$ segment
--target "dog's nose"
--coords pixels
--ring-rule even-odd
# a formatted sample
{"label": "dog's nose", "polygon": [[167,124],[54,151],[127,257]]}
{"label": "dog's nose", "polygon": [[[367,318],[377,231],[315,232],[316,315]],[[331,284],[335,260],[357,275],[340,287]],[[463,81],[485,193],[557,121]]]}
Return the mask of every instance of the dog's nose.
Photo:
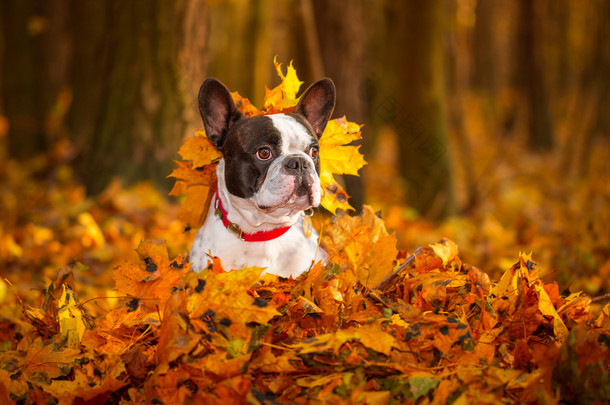
{"label": "dog's nose", "polygon": [[310,163],[305,157],[299,156],[293,156],[286,159],[285,163],[285,167],[287,171],[292,172],[296,174],[299,174],[306,170],[310,168]]}

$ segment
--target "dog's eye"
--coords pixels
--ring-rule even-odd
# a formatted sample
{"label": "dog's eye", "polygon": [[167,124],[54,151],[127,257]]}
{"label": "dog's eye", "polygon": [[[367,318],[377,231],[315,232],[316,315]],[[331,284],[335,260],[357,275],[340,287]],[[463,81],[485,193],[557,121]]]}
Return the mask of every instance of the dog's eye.
{"label": "dog's eye", "polygon": [[318,146],[315,146],[315,145],[310,148],[309,154],[312,158],[316,158],[318,156],[319,150]]}
{"label": "dog's eye", "polygon": [[272,157],[272,153],[269,147],[264,147],[257,150],[256,155],[256,157],[260,160],[264,161],[268,160]]}

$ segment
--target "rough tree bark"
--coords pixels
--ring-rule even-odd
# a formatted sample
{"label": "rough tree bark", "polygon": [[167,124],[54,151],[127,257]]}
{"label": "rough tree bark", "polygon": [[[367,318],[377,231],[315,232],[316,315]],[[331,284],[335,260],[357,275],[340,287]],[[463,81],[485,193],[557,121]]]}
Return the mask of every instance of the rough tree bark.
{"label": "rough tree bark", "polygon": [[[170,172],[182,138],[200,125],[197,111],[196,92],[204,77],[206,8],[204,0],[179,0],[170,2],[159,0],[108,1],[21,0],[1,3],[3,49],[2,72],[2,106],[10,125],[9,135],[11,156],[17,158],[45,150],[59,134],[72,137],[77,153],[75,164],[77,172],[91,193],[100,192],[114,176],[120,176],[127,182],[152,178],[158,185],[169,186],[170,181],[164,179]],[[68,111],[58,115],[57,106]]]}
{"label": "rough tree bark", "polygon": [[[101,2],[75,2],[72,19],[73,38],[75,42],[73,72],[74,103],[69,116],[68,124],[82,151],[78,164],[90,192],[99,192],[117,172],[128,182],[145,178],[164,179],[171,170],[173,159],[183,136],[192,129],[189,117],[182,114],[193,107],[192,88],[198,86],[204,75],[190,69],[183,53],[186,35],[201,36],[205,17],[191,22],[189,27],[184,25],[186,19],[192,17],[186,13],[192,5],[186,0],[169,2],[140,0],[127,2],[116,0]],[[205,9],[201,3],[200,14]]]}

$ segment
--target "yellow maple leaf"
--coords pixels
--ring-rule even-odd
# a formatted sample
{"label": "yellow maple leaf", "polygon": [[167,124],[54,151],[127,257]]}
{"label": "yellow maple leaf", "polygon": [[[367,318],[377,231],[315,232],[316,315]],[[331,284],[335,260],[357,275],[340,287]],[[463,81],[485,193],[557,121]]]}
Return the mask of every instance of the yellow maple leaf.
{"label": "yellow maple leaf", "polygon": [[324,191],[324,196],[321,202],[322,206],[334,214],[339,208],[344,210],[353,209],[347,201],[348,195],[335,179],[333,174],[345,174],[358,175],[358,170],[366,164],[362,155],[359,151],[359,146],[346,145],[355,140],[361,139],[360,125],[348,121],[343,117],[329,121],[324,132],[319,141],[320,149],[320,166],[321,172],[320,177],[321,185]]}
{"label": "yellow maple leaf", "polygon": [[329,211],[334,214],[340,209],[346,211],[353,208],[348,202],[349,196],[343,187],[336,181],[331,173],[327,172],[321,172],[320,179],[321,186],[324,191],[322,200],[321,201],[321,205]]}
{"label": "yellow maple leaf", "polygon": [[502,275],[500,281],[492,289],[492,294],[499,299],[507,299],[509,303],[509,314],[513,314],[516,309],[520,294],[522,294],[522,281],[527,275],[528,270],[527,266],[532,256],[521,253],[519,261],[512,266]]}
{"label": "yellow maple leaf", "polygon": [[458,255],[458,247],[456,243],[448,239],[444,239],[439,242],[430,245],[436,255],[443,260],[443,266],[446,266],[450,262],[454,260]]}
{"label": "yellow maple leaf", "polygon": [[85,324],[83,318],[83,314],[81,310],[76,304],[76,296],[72,288],[62,283],[63,290],[58,302],[58,317],[61,335],[67,339],[67,344],[69,348],[75,349],[79,349],[79,343],[85,331]]}
{"label": "yellow maple leaf", "polygon": [[307,341],[292,346],[299,354],[316,353],[327,351],[331,351],[336,354],[338,353],[340,348],[344,343],[352,341],[358,342],[374,351],[388,355],[391,351],[395,344],[395,338],[382,330],[381,325],[379,323],[372,323],[355,328],[353,327],[339,330],[333,333],[319,335]]}
{"label": "yellow maple leaf", "polygon": [[205,135],[205,130],[197,130],[194,137],[186,138],[184,143],[178,151],[179,155],[186,161],[190,161],[195,169],[203,167],[219,160],[222,156],[220,152],[216,150],[216,149],[209,139]]}
{"label": "yellow maple leaf", "polygon": [[[323,136],[325,137],[324,141],[321,140],[321,144],[330,148],[347,144],[353,141],[361,139],[361,131],[362,125],[347,121],[346,117],[344,115],[343,117],[334,119],[329,121],[325,129]],[[361,160],[360,163],[364,164],[365,162]],[[346,171],[340,173],[351,173]],[[358,158],[362,159],[362,155]]]}
{"label": "yellow maple leaf", "polygon": [[292,65],[292,60],[288,65],[285,76],[282,70],[282,64],[277,62],[277,56],[272,60],[278,75],[282,80],[280,84],[272,90],[267,90],[267,94],[265,96],[265,109],[272,107],[277,110],[283,110],[291,108],[298,104],[299,98],[296,96],[303,82],[298,79],[296,70]]}

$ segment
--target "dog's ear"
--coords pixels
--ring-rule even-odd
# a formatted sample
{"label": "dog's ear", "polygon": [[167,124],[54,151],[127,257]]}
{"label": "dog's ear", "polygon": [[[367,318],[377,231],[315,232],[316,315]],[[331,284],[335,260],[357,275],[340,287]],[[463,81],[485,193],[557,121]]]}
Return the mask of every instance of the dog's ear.
{"label": "dog's ear", "polygon": [[199,109],[207,136],[217,149],[220,150],[224,143],[227,132],[236,121],[244,116],[236,107],[229,91],[220,81],[214,78],[208,78],[203,83],[199,91],[198,99]]}
{"label": "dog's ear", "polygon": [[322,134],[333,111],[335,104],[335,86],[331,79],[324,78],[311,85],[303,94],[293,112],[304,116],[310,124],[319,138]]}

